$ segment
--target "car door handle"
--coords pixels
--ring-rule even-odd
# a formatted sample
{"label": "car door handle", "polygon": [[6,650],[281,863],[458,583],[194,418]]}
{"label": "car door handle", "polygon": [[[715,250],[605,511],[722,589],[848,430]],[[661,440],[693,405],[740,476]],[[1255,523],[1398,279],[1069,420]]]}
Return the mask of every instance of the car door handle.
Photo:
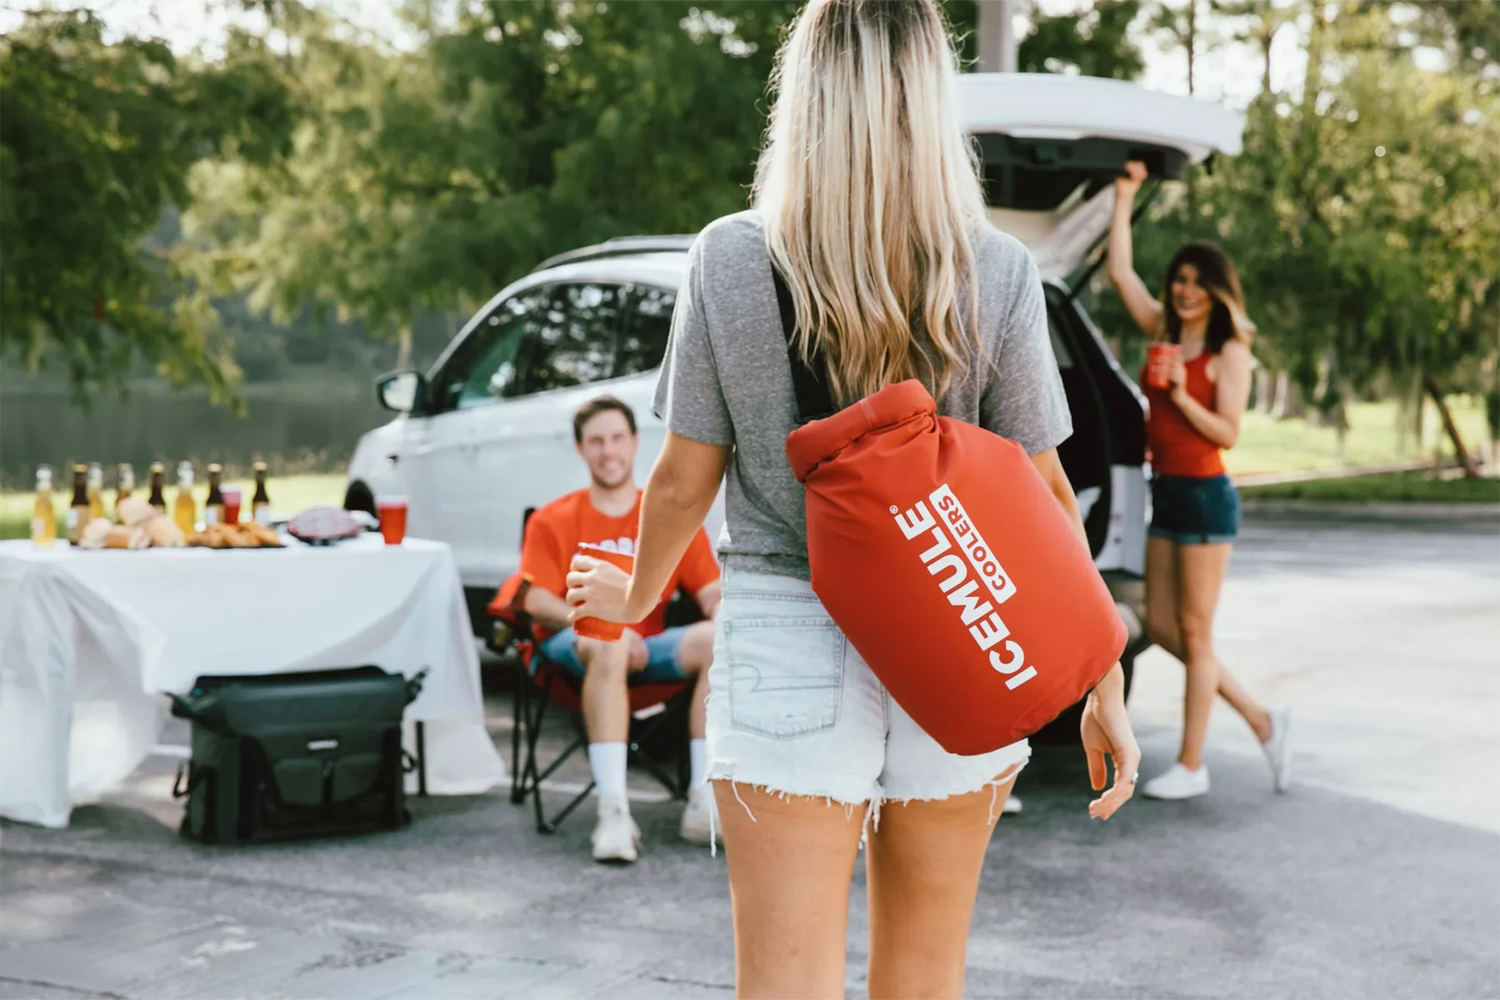
{"label": "car door handle", "polygon": [[396,453],[391,453],[386,456],[386,460],[390,466],[395,467],[399,462],[400,455]]}

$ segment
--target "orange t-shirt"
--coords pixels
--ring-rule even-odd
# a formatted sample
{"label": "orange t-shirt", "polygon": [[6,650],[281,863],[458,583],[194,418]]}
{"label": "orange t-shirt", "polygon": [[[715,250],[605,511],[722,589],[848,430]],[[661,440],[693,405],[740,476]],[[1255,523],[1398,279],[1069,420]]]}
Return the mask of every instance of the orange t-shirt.
{"label": "orange t-shirt", "polygon": [[[607,550],[634,553],[639,524],[640,498],[624,516],[612,517],[601,512],[593,505],[586,488],[566,495],[536,510],[527,523],[523,539],[519,571],[532,577],[532,585],[562,597],[566,594],[566,576],[579,545],[590,544]],[[666,602],[684,585],[693,596],[720,577],[719,568],[705,530],[700,526],[669,581],[661,600],[643,622],[631,627],[644,637],[661,633],[665,628]]]}

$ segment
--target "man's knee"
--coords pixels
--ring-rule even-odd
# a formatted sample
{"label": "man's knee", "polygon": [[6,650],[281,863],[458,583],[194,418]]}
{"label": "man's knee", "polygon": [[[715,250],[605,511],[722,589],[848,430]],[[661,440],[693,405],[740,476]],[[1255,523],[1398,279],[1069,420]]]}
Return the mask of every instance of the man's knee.
{"label": "man's knee", "polygon": [[685,673],[693,674],[706,669],[711,664],[715,625],[712,621],[701,621],[688,626],[678,647],[677,658],[680,666]]}
{"label": "man's knee", "polygon": [[628,652],[622,643],[612,643],[589,639],[578,639],[577,656],[588,678],[624,684],[628,673]]}

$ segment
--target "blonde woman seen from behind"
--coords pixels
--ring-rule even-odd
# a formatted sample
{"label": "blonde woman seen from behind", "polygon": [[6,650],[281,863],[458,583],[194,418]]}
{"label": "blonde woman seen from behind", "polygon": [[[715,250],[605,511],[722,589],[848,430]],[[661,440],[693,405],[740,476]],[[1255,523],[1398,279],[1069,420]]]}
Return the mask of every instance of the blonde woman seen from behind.
{"label": "blonde woman seen from behind", "polygon": [[1153,512],[1147,546],[1147,625],[1151,640],[1184,663],[1187,670],[1183,736],[1178,759],[1167,771],[1143,785],[1143,794],[1160,799],[1188,799],[1208,793],[1210,777],[1202,755],[1215,694],[1222,695],[1253,729],[1271,766],[1275,790],[1284,790],[1290,782],[1289,712],[1264,709],[1220,662],[1214,649],[1212,625],[1240,518],[1239,496],[1226,474],[1221,452],[1236,445],[1249,394],[1254,328],[1247,315],[1238,275],[1228,255],[1210,243],[1188,243],[1178,250],[1169,265],[1162,299],[1153,297],[1133,267],[1130,211],[1147,169],[1133,161],[1118,181],[1108,252],[1108,274],[1134,321],[1153,342],[1171,345],[1165,387],[1154,385],[1144,370],[1141,383],[1149,404],[1147,436],[1153,472]]}
{"label": "blonde woman seen from behind", "polygon": [[[1002,804],[1030,754],[1025,740],[978,757],[946,754],[889,696],[810,587],[803,487],[794,478],[783,448],[798,415],[771,269],[779,270],[791,290],[802,349],[818,345],[837,404],[850,405],[896,382],[917,377],[933,392],[942,414],[990,429],[1023,445],[1085,543],[1076,504],[1055,449],[1071,432],[1069,412],[1051,349],[1039,272],[1023,245],[988,226],[975,163],[959,125],[955,95],[956,60],[936,0],[811,0],[779,53],[771,124],[757,171],[753,210],[717,220],[696,239],[655,401],[669,432],[644,494],[634,575],[589,559],[576,559],[569,583],[574,612],[628,623],[647,613],[725,480],[724,590],[709,681],[707,751],[728,860],[736,950],[736,990],[741,997],[843,997],[849,889],[862,837],[867,837],[870,939],[868,985],[871,997],[954,997],[963,993],[967,935],[985,853]],[[1131,796],[1139,755],[1124,707],[1122,673],[1117,665],[1089,696],[1082,729],[1095,790],[1106,787],[1106,756],[1115,764],[1116,780],[1088,809],[1106,819]]]}

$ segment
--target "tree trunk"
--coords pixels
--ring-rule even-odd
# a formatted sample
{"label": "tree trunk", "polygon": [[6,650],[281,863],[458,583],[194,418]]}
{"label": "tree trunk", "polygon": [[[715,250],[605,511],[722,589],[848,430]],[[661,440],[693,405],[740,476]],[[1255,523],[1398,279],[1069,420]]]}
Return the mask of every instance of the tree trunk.
{"label": "tree trunk", "polygon": [[1272,412],[1276,387],[1275,377],[1269,369],[1263,366],[1256,369],[1254,375],[1254,411],[1261,414],[1268,414]]}
{"label": "tree trunk", "polygon": [[1286,371],[1277,372],[1276,381],[1275,400],[1272,406],[1272,418],[1278,420],[1292,419],[1303,416],[1306,408],[1301,388]]}
{"label": "tree trunk", "polygon": [[1479,471],[1476,463],[1464,444],[1458,428],[1444,397],[1434,379],[1430,378],[1426,381],[1427,390],[1435,403],[1447,433],[1454,446],[1457,458],[1464,470],[1466,478],[1474,479],[1479,478]]}
{"label": "tree trunk", "polygon": [[412,346],[412,324],[408,322],[402,326],[399,332],[397,361],[396,366],[397,370],[407,369],[411,367]]}

